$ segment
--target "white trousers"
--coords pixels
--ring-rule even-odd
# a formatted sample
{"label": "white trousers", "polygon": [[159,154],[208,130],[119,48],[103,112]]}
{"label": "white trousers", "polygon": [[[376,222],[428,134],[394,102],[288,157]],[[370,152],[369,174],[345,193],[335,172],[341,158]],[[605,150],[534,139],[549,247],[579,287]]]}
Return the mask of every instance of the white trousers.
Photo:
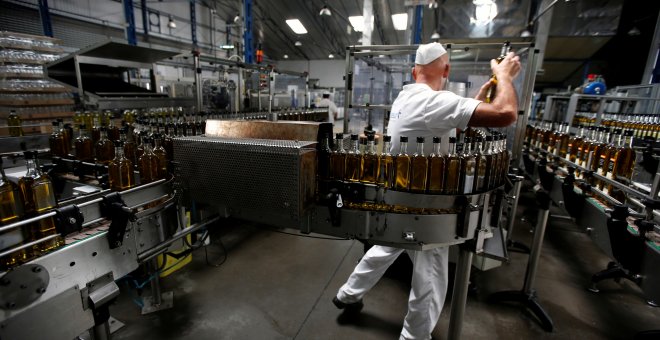
{"label": "white trousers", "polygon": [[[446,296],[448,281],[448,246],[424,251],[407,251],[413,261],[413,272],[407,312],[401,334],[400,339],[430,339],[433,330],[439,318]],[[373,246],[363,257],[345,283],[338,291],[337,298],[344,303],[354,303],[362,299],[365,294],[375,285],[389,267],[403,251],[403,249],[381,246]]]}

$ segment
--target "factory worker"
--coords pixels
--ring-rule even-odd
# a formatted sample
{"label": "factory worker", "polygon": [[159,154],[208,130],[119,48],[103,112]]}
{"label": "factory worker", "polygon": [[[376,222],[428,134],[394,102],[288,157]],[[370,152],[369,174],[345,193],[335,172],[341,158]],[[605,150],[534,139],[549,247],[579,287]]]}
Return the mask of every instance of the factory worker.
{"label": "factory worker", "polygon": [[335,104],[330,98],[330,93],[323,93],[323,97],[316,106],[320,108],[324,108],[327,107],[329,112],[328,113],[328,118],[327,122],[334,123],[334,122],[337,117],[338,110],[336,105]]}
{"label": "factory worker", "polygon": [[[399,136],[406,136],[410,138],[425,137],[428,145],[433,136],[441,137],[444,144],[457,128],[463,130],[469,126],[478,127],[505,127],[515,122],[518,108],[516,95],[512,82],[518,75],[521,68],[519,58],[511,51],[499,65],[492,59],[491,64],[492,72],[497,78],[496,97],[491,103],[484,103],[486,91],[492,86],[490,81],[483,85],[475,99],[462,97],[447,91],[442,91],[447,81],[450,69],[449,59],[445,49],[438,42],[419,46],[416,52],[415,64],[412,73],[415,83],[404,86],[392,106],[388,130],[393,142],[392,153],[397,153],[399,149]],[[413,274],[407,312],[399,339],[429,339],[438,320],[446,297],[448,282],[448,246],[422,251],[407,251],[413,263]],[[345,309],[345,313],[357,313],[362,309],[364,296],[378,281],[387,269],[404,250],[385,246],[373,246],[362,258],[346,282],[339,290],[333,302],[337,308]],[[425,149],[425,153],[429,155],[430,149]]]}

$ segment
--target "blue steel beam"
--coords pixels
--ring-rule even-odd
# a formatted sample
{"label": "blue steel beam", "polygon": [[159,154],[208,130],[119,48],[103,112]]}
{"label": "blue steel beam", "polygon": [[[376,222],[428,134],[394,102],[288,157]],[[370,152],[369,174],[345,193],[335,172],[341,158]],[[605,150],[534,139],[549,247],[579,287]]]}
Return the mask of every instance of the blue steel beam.
{"label": "blue steel beam", "polygon": [[141,9],[142,21],[145,38],[146,39],[148,39],[149,33],[149,29],[148,14],[147,1],[145,0],[141,0]]}
{"label": "blue steel beam", "polygon": [[414,22],[414,27],[413,25],[414,30],[413,35],[413,44],[421,44],[422,40],[423,7],[423,5],[417,5],[415,9]]}
{"label": "blue steel beam", "polygon": [[125,20],[127,24],[125,32],[127,41],[131,45],[137,45],[136,29],[135,22],[133,2],[132,0],[123,0],[122,2],[124,13]]}
{"label": "blue steel beam", "polygon": [[53,37],[52,23],[49,11],[48,0],[39,0],[38,2],[40,18],[41,18],[43,32],[44,36]]}
{"label": "blue steel beam", "polygon": [[253,0],[244,0],[244,63],[254,64],[255,53],[254,52],[253,37],[252,22],[253,24],[252,10]]}
{"label": "blue steel beam", "polygon": [[197,32],[196,11],[195,0],[190,0],[190,5],[191,33],[191,37],[193,48],[194,50],[198,49]]}

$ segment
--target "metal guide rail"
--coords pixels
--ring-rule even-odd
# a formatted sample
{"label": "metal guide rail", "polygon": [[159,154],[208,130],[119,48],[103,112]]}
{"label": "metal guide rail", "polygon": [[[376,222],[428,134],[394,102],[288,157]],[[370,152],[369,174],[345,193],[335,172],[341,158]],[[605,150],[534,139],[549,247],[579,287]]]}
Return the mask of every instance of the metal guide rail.
{"label": "metal guide rail", "polygon": [[[656,307],[656,301],[660,301],[660,273],[655,265],[660,262],[660,226],[657,222],[660,218],[660,200],[654,199],[651,193],[638,190],[639,186],[633,186],[632,182],[624,178],[613,179],[599,174],[566,159],[549,153],[543,149],[527,147],[523,160],[527,173],[547,191],[554,202],[565,209],[574,220],[612,260],[606,269],[594,274],[589,291],[598,292],[596,283],[609,278],[626,278],[640,286],[649,304]],[[614,198],[608,190],[600,190],[596,184],[596,180],[626,195]],[[579,178],[576,174],[577,169],[584,178]]]}
{"label": "metal guide rail", "polygon": [[94,327],[107,322],[107,318],[95,318],[95,313],[107,311],[107,303],[119,294],[119,289],[114,281],[137,269],[140,263],[147,261],[167,249],[168,244],[202,227],[197,225],[178,232],[180,219],[173,194],[172,181],[160,180],[119,192],[104,191],[60,203],[60,207],[41,215],[0,227],[0,236],[9,231],[16,230],[43,219],[55,218],[57,234],[9,249],[3,250],[1,257],[60,236],[65,237],[65,246],[52,251],[0,274],[0,339],[37,339],[46,334],[55,339],[71,339]]}

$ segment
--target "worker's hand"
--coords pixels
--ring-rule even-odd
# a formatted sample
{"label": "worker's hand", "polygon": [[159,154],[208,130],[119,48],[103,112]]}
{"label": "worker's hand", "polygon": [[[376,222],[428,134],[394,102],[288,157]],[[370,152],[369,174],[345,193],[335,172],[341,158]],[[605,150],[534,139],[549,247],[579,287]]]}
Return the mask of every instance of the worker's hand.
{"label": "worker's hand", "polygon": [[520,60],[518,56],[516,56],[514,52],[509,52],[503,60],[498,64],[495,60],[491,60],[491,68],[493,73],[497,78],[499,80],[512,80],[517,77],[520,71],[521,67]]}
{"label": "worker's hand", "polygon": [[475,97],[475,99],[484,102],[482,101],[486,101],[486,95],[489,88],[494,85],[493,79],[491,77],[485,84],[481,86],[478,93]]}

